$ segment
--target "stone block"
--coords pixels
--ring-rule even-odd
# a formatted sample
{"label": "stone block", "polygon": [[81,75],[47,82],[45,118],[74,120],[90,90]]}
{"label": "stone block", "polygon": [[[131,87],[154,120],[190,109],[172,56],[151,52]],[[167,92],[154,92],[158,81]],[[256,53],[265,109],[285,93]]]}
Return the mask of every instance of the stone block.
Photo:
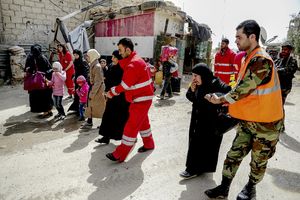
{"label": "stone block", "polygon": [[[45,4],[44,3],[36,2],[35,5],[35,7],[40,8],[45,8]],[[47,7],[46,6],[46,8],[47,8]]]}
{"label": "stone block", "polygon": [[5,26],[5,30],[8,29],[12,29],[16,28],[16,27],[15,23],[5,23],[4,28]]}
{"label": "stone block", "polygon": [[34,2],[30,0],[26,0],[25,2],[25,6],[34,7],[35,5],[35,3]]}
{"label": "stone block", "polygon": [[2,12],[3,16],[14,16],[14,11],[8,10],[3,10]]}
{"label": "stone block", "polygon": [[20,5],[10,4],[9,8],[10,6],[10,10],[16,11],[20,11],[21,10],[21,6]]}
{"label": "stone block", "polygon": [[13,0],[13,3],[17,5],[24,5],[24,0]]}
{"label": "stone block", "polygon": [[5,3],[3,3],[2,6],[2,10],[9,10],[9,4]]}
{"label": "stone block", "polygon": [[21,9],[23,11],[30,13],[32,12],[32,7],[26,6],[22,6]]}
{"label": "stone block", "polygon": [[[33,7],[32,9],[32,13],[38,13],[36,14],[42,13],[42,12],[41,8],[37,8]],[[37,15],[37,17],[38,17],[38,16]]]}
{"label": "stone block", "polygon": [[16,29],[25,30],[26,30],[27,27],[26,26],[24,23],[18,23],[20,24],[15,24],[16,28]]}
{"label": "stone block", "polygon": [[12,4],[12,0],[1,0],[1,3],[4,4]]}
{"label": "stone block", "polygon": [[9,16],[3,16],[3,23],[11,23],[11,17]]}
{"label": "stone block", "polygon": [[23,21],[21,17],[17,17],[13,16],[12,18],[11,16],[11,22],[14,23],[22,23]]}
{"label": "stone block", "polygon": [[19,12],[15,12],[15,16],[18,17],[23,18],[27,16],[26,12],[22,11],[17,11]]}

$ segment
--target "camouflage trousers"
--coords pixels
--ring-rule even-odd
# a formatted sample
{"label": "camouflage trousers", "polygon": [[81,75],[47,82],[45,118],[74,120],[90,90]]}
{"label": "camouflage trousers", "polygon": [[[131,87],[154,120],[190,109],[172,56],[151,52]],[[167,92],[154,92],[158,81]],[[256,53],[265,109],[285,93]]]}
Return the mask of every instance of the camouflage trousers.
{"label": "camouflage trousers", "polygon": [[251,151],[250,173],[249,178],[253,183],[259,183],[263,178],[267,165],[268,160],[274,155],[275,151],[276,145],[279,139],[279,132],[284,121],[280,120],[275,122],[269,123],[262,123],[254,122],[240,121],[237,130],[236,136],[224,162],[223,169],[223,176],[228,178],[233,179],[238,169],[240,164],[245,156]]}

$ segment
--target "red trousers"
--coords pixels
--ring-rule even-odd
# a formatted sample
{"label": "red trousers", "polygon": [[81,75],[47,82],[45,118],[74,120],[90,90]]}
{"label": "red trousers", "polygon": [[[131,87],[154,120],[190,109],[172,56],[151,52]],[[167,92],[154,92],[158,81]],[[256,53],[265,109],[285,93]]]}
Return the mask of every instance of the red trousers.
{"label": "red trousers", "polygon": [[113,153],[113,156],[118,159],[119,159],[119,163],[124,161],[136,142],[136,140],[138,132],[139,132],[141,136],[143,141],[144,147],[150,149],[154,149],[155,145],[154,146],[154,141],[152,137],[148,115],[148,112],[150,108],[152,101],[146,101],[142,102],[136,103],[131,103],[130,107],[129,108],[129,116],[128,120],[125,125],[121,144],[117,147]]}
{"label": "red trousers", "polygon": [[75,87],[73,79],[72,80],[74,73],[70,70],[69,69],[66,73],[66,80],[65,82],[68,92],[69,95],[73,95],[75,92]]}

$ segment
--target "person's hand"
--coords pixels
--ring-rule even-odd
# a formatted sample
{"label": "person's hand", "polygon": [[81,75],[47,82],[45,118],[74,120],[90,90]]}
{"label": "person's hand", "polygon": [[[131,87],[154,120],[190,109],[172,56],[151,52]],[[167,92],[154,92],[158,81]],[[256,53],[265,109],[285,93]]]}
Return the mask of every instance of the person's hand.
{"label": "person's hand", "polygon": [[195,82],[192,82],[190,87],[192,92],[195,92],[196,88],[196,86],[197,86]]}
{"label": "person's hand", "polygon": [[111,99],[112,97],[110,94],[110,92],[107,92],[106,95],[107,98]]}
{"label": "person's hand", "polygon": [[211,94],[206,94],[204,98],[210,102],[214,104],[218,104],[222,103],[221,100],[220,96],[219,98],[215,93]]}

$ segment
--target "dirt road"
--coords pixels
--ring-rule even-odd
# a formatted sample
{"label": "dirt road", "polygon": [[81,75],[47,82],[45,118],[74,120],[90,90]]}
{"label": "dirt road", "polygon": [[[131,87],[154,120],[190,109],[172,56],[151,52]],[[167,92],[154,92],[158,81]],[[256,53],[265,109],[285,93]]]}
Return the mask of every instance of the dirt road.
{"label": "dirt road", "polygon": [[[117,164],[106,159],[105,154],[113,150],[120,142],[113,142],[108,145],[98,145],[93,141],[99,135],[96,126],[100,124],[100,120],[94,121],[94,127],[88,131],[79,130],[80,124],[74,115],[70,115],[62,122],[54,122],[52,118],[45,120],[38,119],[35,114],[29,113],[28,98],[21,86],[13,87],[4,86],[0,90],[0,180],[0,200],[50,200],[54,199],[69,200],[151,200],[202,200],[207,199],[202,191],[220,184],[222,165],[226,154],[235,135],[234,130],[225,135],[221,147],[217,172],[202,175],[194,179],[183,181],[178,174],[185,169],[185,163],[187,148],[188,130],[192,105],[185,98],[185,89],[182,89],[181,95],[168,100],[162,101],[155,99],[151,108],[150,116],[156,147],[154,151],[141,154],[136,152],[141,143],[140,138],[125,163]],[[257,188],[257,200],[296,200],[300,199],[300,95],[300,81],[294,83],[294,88],[287,100],[286,108],[286,133],[281,135],[276,154],[269,162],[267,172],[264,179]],[[249,155],[243,162],[232,184],[228,200],[234,199],[247,181],[249,169]],[[70,103],[67,99],[64,106],[67,108]]]}

